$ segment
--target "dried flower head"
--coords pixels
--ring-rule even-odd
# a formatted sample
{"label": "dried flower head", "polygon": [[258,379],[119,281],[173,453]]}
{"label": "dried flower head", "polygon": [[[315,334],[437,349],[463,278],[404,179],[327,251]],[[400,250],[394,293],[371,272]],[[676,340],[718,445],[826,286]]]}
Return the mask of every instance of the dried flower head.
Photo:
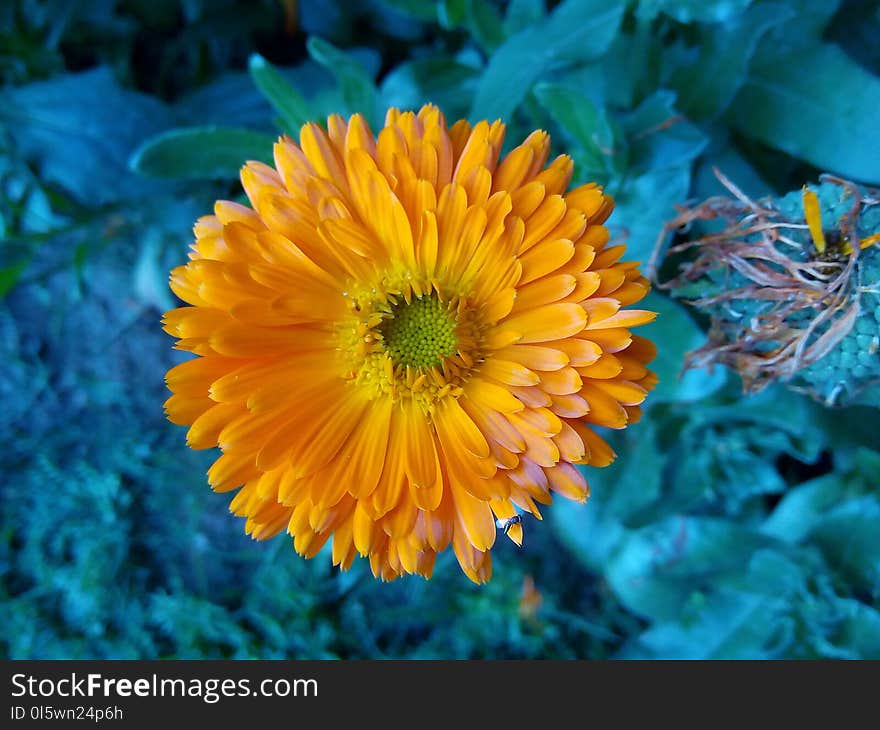
{"label": "dried flower head", "polygon": [[715,197],[692,207],[683,207],[662,233],[648,268],[654,278],[664,242],[670,231],[693,225],[702,233],[669,247],[666,257],[683,257],[677,277],[660,285],[685,299],[711,317],[708,342],[687,356],[687,368],[722,363],[740,373],[746,391],[757,391],[778,379],[828,404],[880,403],[880,246],[880,191],[824,174],[817,189],[807,187],[778,199],[767,198],[754,202],[716,169],[716,174],[734,197]]}

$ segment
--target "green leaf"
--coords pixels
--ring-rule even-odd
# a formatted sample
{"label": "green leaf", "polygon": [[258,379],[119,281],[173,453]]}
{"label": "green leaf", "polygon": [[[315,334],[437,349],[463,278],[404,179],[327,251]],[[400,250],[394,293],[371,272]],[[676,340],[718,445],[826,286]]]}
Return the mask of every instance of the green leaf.
{"label": "green leaf", "polygon": [[791,19],[783,25],[775,28],[761,43],[762,49],[773,53],[800,47],[805,53],[820,43],[830,22],[838,13],[842,0],[823,0],[823,2],[803,2],[803,0],[781,0],[788,8]]}
{"label": "green leaf", "polygon": [[611,119],[604,108],[599,108],[575,89],[564,85],[540,83],[534,89],[535,96],[578,148],[573,154],[579,180],[595,180],[605,183],[623,173],[627,161],[627,147],[619,128]]}
{"label": "green leaf", "polygon": [[162,190],[159,185],[134,174],[127,167],[129,156],[141,141],[167,128],[173,120],[170,110],[157,99],[122,88],[109,68],[101,67],[87,72],[60,75],[48,80],[3,90],[4,103],[0,104],[0,122],[5,123],[14,142],[17,154],[36,164],[42,182],[56,185],[77,202],[87,206],[99,206],[127,199],[141,199],[145,195]]}
{"label": "green leaf", "polygon": [[478,77],[477,70],[472,67],[442,56],[434,56],[429,58],[413,60],[400,64],[384,78],[381,88],[381,98],[386,106],[407,109],[416,109],[426,102],[434,103],[451,119],[461,118],[467,114],[470,99]]}
{"label": "green leaf", "polygon": [[850,178],[870,183],[880,183],[880,147],[877,143],[877,131],[880,127],[880,81],[853,61],[839,47],[818,43],[805,54],[801,48],[780,52],[765,48],[756,59],[747,81],[732,106],[732,122],[741,133],[823,169]]}
{"label": "green leaf", "polygon": [[601,470],[584,471],[592,488],[593,497],[584,504],[563,500],[554,504],[548,515],[550,524],[561,541],[578,561],[593,572],[602,573],[610,557],[629,531],[613,516],[604,511],[598,497],[605,483],[601,476]]}
{"label": "green leaf", "polygon": [[507,35],[512,35],[524,29],[541,22],[545,16],[545,5],[544,0],[511,0],[507,8],[504,20],[504,30]]}
{"label": "green leaf", "polygon": [[432,3],[427,3],[422,0],[380,0],[381,4],[393,9],[402,14],[423,21],[437,21],[437,10]]}
{"label": "green leaf", "polygon": [[781,630],[789,635],[782,626],[788,603],[772,595],[757,595],[750,592],[725,588],[711,595],[708,599],[696,601],[694,607],[686,607],[682,615],[656,625],[639,636],[635,646],[625,651],[621,658],[661,658],[665,660],[756,659],[778,658],[778,652],[773,650]]}
{"label": "green leaf", "polygon": [[654,322],[639,328],[638,334],[647,338],[656,344],[658,353],[656,358],[649,366],[657,373],[659,380],[655,390],[649,395],[649,402],[662,402],[666,401],[691,402],[705,397],[719,390],[725,383],[727,376],[724,368],[716,367],[712,373],[705,369],[692,369],[682,373],[685,354],[703,345],[707,337],[693,319],[683,305],[668,297],[652,292],[637,306],[658,312],[658,316]]}
{"label": "green leaf", "polygon": [[268,162],[272,160],[273,137],[249,130],[219,127],[192,127],[168,131],[146,141],[133,155],[130,162],[131,168],[146,176],[177,179],[216,179],[237,178],[241,168],[246,161],[253,160]]}
{"label": "green leaf", "polygon": [[600,470],[591,470],[586,473],[595,493],[597,485],[600,493],[597,498],[603,503],[604,514],[613,516],[629,527],[639,527],[648,519],[657,517],[649,509],[661,495],[661,486],[667,454],[661,452],[658,447],[657,436],[657,421],[646,416],[635,428],[626,430],[619,443],[615,442],[615,450],[622,456],[611,465]]}
{"label": "green leaf", "polygon": [[593,60],[602,56],[617,33],[626,3],[621,0],[564,0],[543,22],[517,33],[504,42],[492,56],[476,92],[469,116],[473,119],[500,119],[508,120],[535,82],[554,66],[567,63]]}
{"label": "green leaf", "polygon": [[763,4],[751,8],[744,14],[725,24],[708,26],[702,30],[696,58],[686,57],[670,76],[669,84],[679,92],[677,105],[689,118],[697,120],[714,118],[729,106],[745,79],[749,63],[759,40],[768,29],[789,19],[794,13],[787,6],[779,4]]}
{"label": "green leaf", "polygon": [[660,74],[670,49],[664,43],[653,22],[637,16],[633,24],[625,23],[613,40],[601,60],[588,64],[572,73],[581,79],[581,84],[610,108],[630,109],[652,93],[660,86]]}
{"label": "green leaf", "polygon": [[696,594],[706,592],[726,577],[734,576],[747,565],[755,551],[770,544],[769,539],[753,531],[726,520],[703,517],[674,516],[650,526],[630,532],[610,558],[606,568],[606,577],[618,598],[633,612],[657,620],[670,620],[676,618],[688,600]]}
{"label": "green leaf", "polygon": [[311,57],[330,71],[336,78],[341,88],[343,98],[350,114],[359,113],[364,115],[369,123],[375,127],[378,121],[377,94],[373,80],[362,65],[349,55],[317,36],[311,36],[307,41],[307,49]]}
{"label": "green leaf", "polygon": [[437,4],[437,13],[440,24],[443,28],[451,30],[460,27],[466,28],[473,36],[481,48],[487,51],[493,51],[504,39],[504,30],[499,12],[493,5],[482,0],[440,0]]}
{"label": "green leaf", "polygon": [[832,473],[812,480],[796,487],[786,494],[763,525],[762,531],[768,534],[791,543],[800,542],[809,532],[823,514],[846,495],[846,486],[840,474]]}
{"label": "green leaf", "polygon": [[[834,612],[831,618],[834,622],[829,637],[817,636],[814,640],[821,655],[830,658],[853,659],[880,659],[880,612],[869,606],[852,599],[838,598],[831,604]],[[826,632],[829,621],[827,617],[825,622]]]}
{"label": "green leaf", "polygon": [[740,659],[777,658],[785,652],[794,637],[793,623],[790,617],[793,600],[804,590],[805,574],[799,565],[775,551],[762,549],[755,553],[744,576],[719,583],[717,588],[707,595],[700,593],[692,595],[679,614],[671,620],[661,622],[639,636],[635,644],[625,652],[626,658],[661,657],[667,659]]}
{"label": "green leaf", "polygon": [[624,118],[623,123],[630,146],[631,170],[635,175],[688,165],[699,156],[708,143],[708,137],[694,125],[687,121],[675,107],[675,93],[668,90],[659,90],[646,99],[631,113]]}
{"label": "green leaf", "polygon": [[877,595],[880,591],[880,503],[874,494],[836,506],[822,516],[809,534],[809,539],[821,548],[831,564],[839,570],[847,582],[857,590]]}
{"label": "green leaf", "polygon": [[274,66],[259,54],[253,54],[249,61],[249,71],[254,83],[263,95],[279,115],[283,129],[290,134],[296,135],[301,127],[312,119],[312,113],[308,103]]}
{"label": "green leaf", "polygon": [[727,22],[739,15],[751,4],[752,0],[641,0],[638,4],[638,13],[641,17],[652,18],[656,17],[659,13],[663,13],[681,23],[702,22],[708,23],[715,22]]}
{"label": "green leaf", "polygon": [[0,298],[5,297],[8,292],[16,285],[22,273],[27,266],[28,261],[24,260],[2,268],[0,268]]}

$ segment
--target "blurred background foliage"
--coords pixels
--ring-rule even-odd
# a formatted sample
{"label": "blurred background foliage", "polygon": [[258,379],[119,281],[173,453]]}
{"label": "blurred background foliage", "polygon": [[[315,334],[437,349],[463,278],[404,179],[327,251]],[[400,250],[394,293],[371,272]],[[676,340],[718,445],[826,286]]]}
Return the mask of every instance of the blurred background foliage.
{"label": "blurred background foliage", "polygon": [[620,456],[615,466],[587,470],[594,497],[584,506],[557,501],[541,524],[527,520],[522,550],[499,539],[492,582],[473,586],[445,554],[431,579],[377,583],[362,562],[340,575],[323,556],[304,562],[284,538],[254,544],[227,511],[227,498],[210,492],[203,474],[213,456],[187,450],[182,431],[163,420],[164,371],[180,358],[158,326],[161,312],[174,305],[166,273],[185,258],[192,223],[217,197],[238,198],[237,171],[244,158],[267,159],[274,136],[332,112],[363,112],[375,125],[388,105],[412,108],[432,100],[452,119],[505,118],[511,143],[538,126],[551,131],[555,150],[574,156],[577,181],[597,180],[618,199],[611,226],[629,245],[629,257],[645,261],[675,204],[723,192],[710,169],[717,165],[750,196],[781,195],[828,171],[868,184],[880,184],[880,6],[873,0],[510,0],[363,0],[11,0],[0,4],[0,382],[3,479],[0,503],[0,653],[11,658],[608,658],[880,658],[880,414],[876,408],[828,409],[780,385],[743,397],[738,378],[719,369],[679,374],[685,353],[705,342],[706,322],[664,294],[653,293],[648,304],[662,315],[645,333],[658,344],[661,382],[641,423],[609,437]]}

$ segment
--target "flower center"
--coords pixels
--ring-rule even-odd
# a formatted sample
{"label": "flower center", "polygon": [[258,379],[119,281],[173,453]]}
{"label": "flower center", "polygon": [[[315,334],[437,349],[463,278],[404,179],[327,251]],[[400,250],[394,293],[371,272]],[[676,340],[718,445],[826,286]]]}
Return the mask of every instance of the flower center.
{"label": "flower center", "polygon": [[409,303],[403,300],[391,308],[391,316],[382,323],[378,329],[384,339],[386,349],[395,365],[409,366],[422,369],[440,365],[445,357],[453,355],[457,351],[458,339],[456,332],[456,323],[448,311],[443,307],[435,296],[426,295],[411,300]]}
{"label": "flower center", "polygon": [[374,286],[353,287],[344,294],[348,301],[349,315],[337,323],[336,336],[342,377],[370,393],[373,398],[390,397],[393,401],[411,400],[428,413],[443,398],[460,396],[465,383],[485,356],[483,342],[487,328],[478,309],[462,294],[445,295],[436,283],[408,275],[394,278],[387,275]]}

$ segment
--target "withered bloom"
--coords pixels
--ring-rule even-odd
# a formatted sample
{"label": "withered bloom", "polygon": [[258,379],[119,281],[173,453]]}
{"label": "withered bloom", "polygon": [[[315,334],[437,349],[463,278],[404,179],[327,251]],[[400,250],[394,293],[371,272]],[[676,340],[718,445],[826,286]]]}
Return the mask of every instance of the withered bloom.
{"label": "withered bloom", "polygon": [[880,245],[880,191],[824,174],[815,190],[807,186],[778,199],[751,200],[717,170],[716,174],[733,197],[717,196],[696,205],[680,208],[680,214],[663,231],[648,268],[655,279],[668,232],[687,226],[696,232],[665,251],[665,261],[679,264],[678,275],[661,285],[709,316],[711,322],[707,344],[687,356],[686,368],[723,364],[740,373],[746,391],[757,391],[775,381],[783,381],[829,405],[858,403],[880,405]]}

